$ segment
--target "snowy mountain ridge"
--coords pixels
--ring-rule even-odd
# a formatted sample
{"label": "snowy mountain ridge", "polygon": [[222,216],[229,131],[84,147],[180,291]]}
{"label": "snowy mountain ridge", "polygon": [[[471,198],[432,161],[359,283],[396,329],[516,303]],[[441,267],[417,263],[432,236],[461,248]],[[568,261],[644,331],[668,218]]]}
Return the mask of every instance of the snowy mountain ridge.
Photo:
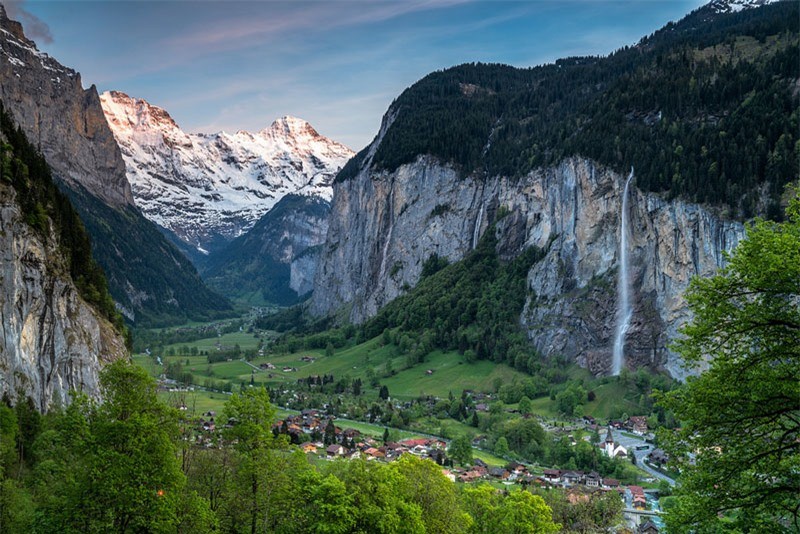
{"label": "snowy mountain ridge", "polygon": [[773,2],[775,0],[713,0],[708,4],[716,13],[728,13],[741,11],[747,9],[756,8]]}
{"label": "snowy mountain ridge", "polygon": [[348,148],[317,133],[311,125],[302,119],[286,116],[274,121],[272,125],[256,133],[241,131],[234,133],[194,134],[184,132],[164,109],[117,91],[110,91],[99,96],[105,115],[122,153],[135,201],[147,218],[176,234],[180,239],[203,253],[222,246],[248,230],[284,196],[291,193],[315,196],[331,201],[332,194],[331,182],[338,171],[354,153]]}

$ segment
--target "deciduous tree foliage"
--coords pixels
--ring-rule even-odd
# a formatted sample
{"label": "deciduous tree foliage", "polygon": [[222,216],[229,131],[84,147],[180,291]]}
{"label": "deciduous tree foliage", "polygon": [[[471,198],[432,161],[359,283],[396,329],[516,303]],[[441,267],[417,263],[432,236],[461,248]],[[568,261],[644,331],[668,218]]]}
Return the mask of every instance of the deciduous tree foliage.
{"label": "deciduous tree foliage", "polygon": [[526,491],[513,491],[505,496],[498,490],[487,484],[482,484],[475,486],[465,486],[462,491],[465,508],[472,517],[474,521],[468,532],[472,534],[543,534],[559,532],[562,526],[553,522],[551,509],[540,496],[532,494]]}
{"label": "deciduous tree foliage", "polygon": [[458,463],[465,466],[472,465],[473,460],[472,447],[470,437],[464,434],[457,437],[452,440],[448,449],[448,453],[453,460]]}
{"label": "deciduous tree foliage", "polygon": [[673,531],[710,531],[722,528],[753,532],[779,532],[800,530],[798,489],[800,485],[800,198],[795,196],[787,210],[788,223],[757,221],[747,229],[747,238],[734,250],[729,263],[717,277],[693,280],[687,297],[695,318],[683,330],[684,337],[676,345],[688,365],[707,370],[688,380],[684,388],[668,393],[661,402],[683,422],[680,433],[663,435],[677,466],[682,470],[678,504],[667,517]]}

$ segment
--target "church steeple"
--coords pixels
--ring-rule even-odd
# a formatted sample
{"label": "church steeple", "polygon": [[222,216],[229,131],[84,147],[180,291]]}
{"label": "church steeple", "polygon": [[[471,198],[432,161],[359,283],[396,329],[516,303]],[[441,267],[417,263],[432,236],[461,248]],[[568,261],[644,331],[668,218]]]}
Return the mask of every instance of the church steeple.
{"label": "church steeple", "polygon": [[605,441],[606,443],[610,443],[613,444],[614,442],[614,440],[612,434],[611,428],[609,425]]}

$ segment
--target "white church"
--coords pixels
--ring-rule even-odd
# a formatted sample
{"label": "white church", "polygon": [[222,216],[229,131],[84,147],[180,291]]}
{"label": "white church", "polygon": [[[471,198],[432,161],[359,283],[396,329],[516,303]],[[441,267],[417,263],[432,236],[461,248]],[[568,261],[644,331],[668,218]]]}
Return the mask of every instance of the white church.
{"label": "white church", "polygon": [[619,443],[615,443],[613,437],[611,427],[609,426],[605,441],[601,446],[605,455],[613,458],[616,457],[624,458],[627,457],[628,452],[626,448]]}

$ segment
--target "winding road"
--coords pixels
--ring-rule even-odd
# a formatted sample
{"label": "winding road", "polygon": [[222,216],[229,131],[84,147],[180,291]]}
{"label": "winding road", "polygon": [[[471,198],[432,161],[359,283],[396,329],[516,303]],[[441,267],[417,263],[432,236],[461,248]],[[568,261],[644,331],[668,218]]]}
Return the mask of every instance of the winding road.
{"label": "winding road", "polygon": [[[653,450],[653,445],[646,442],[643,438],[624,435],[618,430],[614,430],[612,434],[615,440],[626,448],[629,453],[633,453],[636,458],[636,465],[658,479],[665,480],[671,485],[675,486],[675,480],[660,472],[652,468],[644,462],[645,457]],[[636,450],[636,446],[645,446],[646,444],[648,448],[644,450]]]}

